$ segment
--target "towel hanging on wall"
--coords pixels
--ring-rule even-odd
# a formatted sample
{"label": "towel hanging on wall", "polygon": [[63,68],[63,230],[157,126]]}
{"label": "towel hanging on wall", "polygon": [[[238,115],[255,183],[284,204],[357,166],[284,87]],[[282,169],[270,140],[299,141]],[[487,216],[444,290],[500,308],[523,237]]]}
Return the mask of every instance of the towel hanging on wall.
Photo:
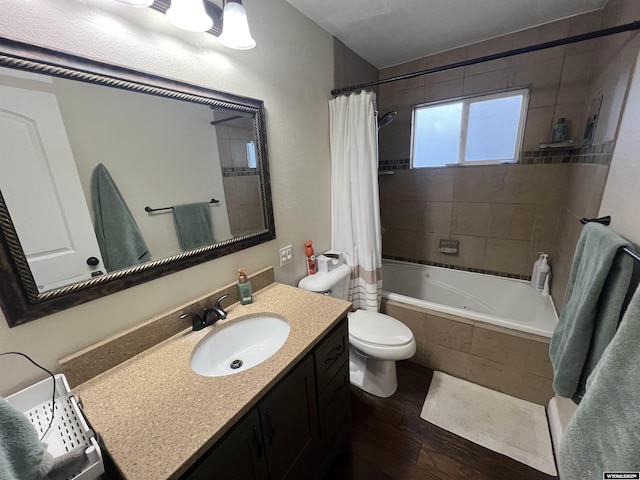
{"label": "towel hanging on wall", "polygon": [[95,218],[95,229],[96,235],[106,269],[110,272],[149,261],[151,257],[149,250],[134,218],[117,186],[105,166],[101,162],[95,169],[92,176],[91,192]]}
{"label": "towel hanging on wall", "polygon": [[577,244],[571,268],[567,291],[559,322],[553,334],[550,344],[550,356],[554,371],[554,391],[562,397],[571,398],[578,404],[583,393],[587,379],[616,332],[624,300],[630,281],[634,261],[620,247],[630,247],[629,243],[616,233],[597,223],[587,223],[583,228]]}

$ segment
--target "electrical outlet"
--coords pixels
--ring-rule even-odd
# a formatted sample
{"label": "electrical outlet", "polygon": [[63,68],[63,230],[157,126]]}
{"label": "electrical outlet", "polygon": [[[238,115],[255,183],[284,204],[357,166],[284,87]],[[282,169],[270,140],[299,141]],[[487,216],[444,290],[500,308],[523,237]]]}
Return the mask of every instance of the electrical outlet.
{"label": "electrical outlet", "polygon": [[292,260],[292,245],[288,245],[280,249],[279,250],[280,265],[281,267],[291,262]]}

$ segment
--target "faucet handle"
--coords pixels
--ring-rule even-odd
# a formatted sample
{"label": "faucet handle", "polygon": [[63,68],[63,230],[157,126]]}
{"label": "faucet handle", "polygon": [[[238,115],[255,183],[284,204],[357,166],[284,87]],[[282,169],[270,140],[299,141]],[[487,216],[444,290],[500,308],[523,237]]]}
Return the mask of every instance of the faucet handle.
{"label": "faucet handle", "polygon": [[187,312],[183,314],[178,318],[183,319],[188,317],[192,317],[192,325],[193,331],[198,331],[202,329],[206,326],[205,322],[200,315],[197,314],[192,312]]}
{"label": "faucet handle", "polygon": [[229,294],[225,294],[218,298],[218,299],[215,304],[215,307],[220,309],[224,311],[221,305],[222,300],[227,299],[225,298],[229,297]]}

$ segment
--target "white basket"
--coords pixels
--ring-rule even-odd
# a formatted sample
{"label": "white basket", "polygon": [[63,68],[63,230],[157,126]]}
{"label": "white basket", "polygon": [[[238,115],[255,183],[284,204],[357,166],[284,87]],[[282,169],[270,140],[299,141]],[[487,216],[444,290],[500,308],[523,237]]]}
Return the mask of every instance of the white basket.
{"label": "white basket", "polygon": [[[87,447],[85,451],[87,459],[81,471],[67,478],[77,480],[94,480],[104,473],[104,469],[101,451],[93,433],[89,428],[84,418],[63,374],[57,374],[55,378],[55,398],[54,419],[50,429],[42,440],[49,445],[47,449],[54,458],[83,445]],[[50,377],[6,398],[9,403],[28,418],[35,428],[40,438],[47,429],[51,418],[51,407],[53,392],[52,380]]]}

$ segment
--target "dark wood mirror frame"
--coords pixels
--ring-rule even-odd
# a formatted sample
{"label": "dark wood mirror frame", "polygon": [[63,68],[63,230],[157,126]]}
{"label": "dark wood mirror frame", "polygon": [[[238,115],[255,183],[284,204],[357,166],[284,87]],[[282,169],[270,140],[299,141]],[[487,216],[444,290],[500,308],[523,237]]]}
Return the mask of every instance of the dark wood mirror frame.
{"label": "dark wood mirror frame", "polygon": [[269,241],[276,238],[272,206],[263,101],[229,94],[119,67],[6,39],[0,37],[0,66],[49,75],[212,106],[217,106],[253,114],[255,119],[256,153],[259,170],[265,229],[257,232],[117,271],[85,281],[42,293],[38,291],[5,202],[0,191],[0,304],[10,328],[178,271],[226,255]]}

